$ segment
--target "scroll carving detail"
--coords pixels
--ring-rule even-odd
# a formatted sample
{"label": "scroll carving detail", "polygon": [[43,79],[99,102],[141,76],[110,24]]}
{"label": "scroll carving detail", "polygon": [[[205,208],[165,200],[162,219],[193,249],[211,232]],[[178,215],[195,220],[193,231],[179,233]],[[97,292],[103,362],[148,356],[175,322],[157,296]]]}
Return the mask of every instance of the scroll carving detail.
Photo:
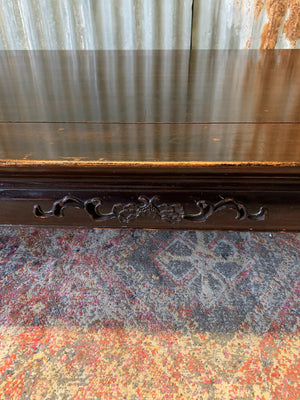
{"label": "scroll carving detail", "polygon": [[112,219],[116,219],[122,224],[127,224],[143,216],[147,216],[153,219],[157,219],[168,223],[175,224],[179,223],[183,220],[187,220],[197,222],[204,222],[211,216],[217,212],[224,209],[236,210],[235,220],[243,220],[247,219],[257,221],[265,219],[268,210],[262,206],[257,213],[250,213],[245,205],[232,198],[222,198],[218,201],[214,203],[207,200],[199,200],[195,202],[198,212],[194,214],[189,214],[185,212],[183,205],[178,203],[170,204],[161,202],[158,196],[149,197],[142,195],[138,197],[138,202],[122,203],[118,203],[113,206],[110,212],[106,213],[102,212],[101,207],[103,204],[102,200],[98,198],[89,199],[85,201],[73,196],[68,195],[54,202],[50,211],[43,211],[40,205],[35,205],[33,211],[35,216],[39,218],[64,217],[65,208],[73,207],[85,210],[94,221],[104,221]]}

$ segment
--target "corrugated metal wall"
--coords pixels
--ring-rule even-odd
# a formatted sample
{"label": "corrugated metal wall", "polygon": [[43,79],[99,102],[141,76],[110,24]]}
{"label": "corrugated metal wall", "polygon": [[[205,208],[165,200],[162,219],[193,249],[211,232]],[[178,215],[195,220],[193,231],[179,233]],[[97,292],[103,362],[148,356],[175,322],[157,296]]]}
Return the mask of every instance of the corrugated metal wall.
{"label": "corrugated metal wall", "polygon": [[192,0],[0,0],[0,48],[11,49],[169,49],[173,48],[186,49],[190,48],[192,12]]}
{"label": "corrugated metal wall", "polygon": [[195,48],[204,49],[275,48],[300,48],[300,0],[102,0],[0,0],[0,49],[184,49]]}

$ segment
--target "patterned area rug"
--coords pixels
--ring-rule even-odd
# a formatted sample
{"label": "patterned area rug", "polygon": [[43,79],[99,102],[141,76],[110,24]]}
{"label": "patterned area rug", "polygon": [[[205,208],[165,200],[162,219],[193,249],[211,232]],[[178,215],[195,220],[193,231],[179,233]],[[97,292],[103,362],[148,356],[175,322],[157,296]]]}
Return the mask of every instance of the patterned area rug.
{"label": "patterned area rug", "polygon": [[178,399],[300,399],[300,326],[299,305],[300,279],[300,234],[241,233],[120,230],[66,230],[1,228],[0,236],[0,399],[128,399],[132,400],[149,399],[169,400]]}

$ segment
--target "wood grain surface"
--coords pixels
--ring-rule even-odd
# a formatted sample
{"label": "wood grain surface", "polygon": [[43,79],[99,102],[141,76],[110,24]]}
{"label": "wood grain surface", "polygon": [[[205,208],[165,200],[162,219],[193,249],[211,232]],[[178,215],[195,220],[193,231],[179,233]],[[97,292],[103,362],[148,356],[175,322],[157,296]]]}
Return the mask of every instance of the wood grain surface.
{"label": "wood grain surface", "polygon": [[140,164],[150,163],[155,164],[173,163],[181,164],[185,163],[218,162],[230,163],[234,162],[287,163],[300,163],[300,124],[281,123],[277,124],[132,124],[34,123],[0,123],[0,163],[8,164],[8,160],[15,160],[19,163],[34,161],[56,164],[77,162],[82,164],[92,162],[100,166],[109,162],[122,163],[134,162]]}

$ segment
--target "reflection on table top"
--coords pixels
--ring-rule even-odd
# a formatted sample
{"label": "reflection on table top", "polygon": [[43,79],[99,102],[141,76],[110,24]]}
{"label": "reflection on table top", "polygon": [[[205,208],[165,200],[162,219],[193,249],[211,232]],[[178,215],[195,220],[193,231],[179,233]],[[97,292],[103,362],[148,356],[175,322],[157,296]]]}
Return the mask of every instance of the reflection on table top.
{"label": "reflection on table top", "polygon": [[300,58],[298,50],[258,51],[232,51],[77,51],[31,51],[0,52],[0,121],[83,121],[129,122],[300,122],[300,98],[299,94],[300,74]]}
{"label": "reflection on table top", "polygon": [[110,124],[54,123],[50,124],[36,123],[21,123],[17,124],[0,124],[0,159],[53,161],[86,162],[97,161],[98,163],[109,162],[193,162],[246,162],[250,161],[263,162],[300,162],[300,139],[299,124],[152,124]]}
{"label": "reflection on table top", "polygon": [[300,162],[300,50],[232,51],[195,50],[187,51],[0,51],[0,157],[3,161],[8,160],[90,161],[181,162],[201,161]]}

